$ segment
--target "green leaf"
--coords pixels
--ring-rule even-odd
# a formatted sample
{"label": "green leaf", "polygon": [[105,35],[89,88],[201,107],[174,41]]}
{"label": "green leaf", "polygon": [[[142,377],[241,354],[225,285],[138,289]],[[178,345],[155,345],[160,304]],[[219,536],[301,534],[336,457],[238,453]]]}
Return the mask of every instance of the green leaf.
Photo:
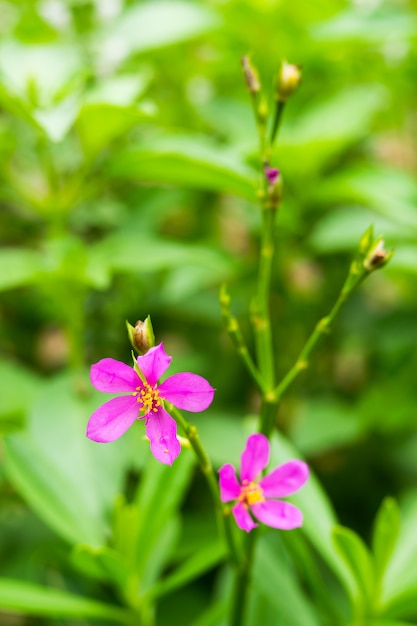
{"label": "green leaf", "polygon": [[205,545],[194,554],[183,562],[166,577],[149,590],[148,595],[154,598],[171,592],[187,584],[213,568],[223,561],[227,555],[225,545],[223,541],[216,541],[216,542]]}
{"label": "green leaf", "polygon": [[87,157],[92,158],[104,148],[109,148],[112,141],[123,134],[129,129],[134,126],[146,116],[138,105],[132,105],[126,106],[109,103],[90,103],[83,106],[80,111],[77,121],[77,129],[79,134],[82,147]]}
{"label": "green leaf", "polygon": [[40,255],[36,252],[30,250],[15,248],[5,248],[0,251],[0,291],[28,285],[35,281],[42,267]]}
{"label": "green leaf", "polygon": [[52,107],[45,109],[37,109],[33,111],[33,117],[36,122],[44,131],[50,140],[54,142],[59,142],[63,140],[73,124],[78,112],[79,106],[79,98],[76,94],[72,94]]}
{"label": "green leaf", "polygon": [[115,63],[115,52],[117,52],[116,62],[120,62],[132,53],[143,52],[193,38],[214,28],[219,22],[215,13],[207,7],[177,0],[154,0],[131,6],[116,19],[98,36],[96,44],[97,53],[104,62],[110,58]]}
{"label": "green leaf", "polygon": [[159,185],[167,184],[186,187],[207,189],[224,193],[229,193],[246,198],[251,201],[255,201],[256,172],[243,163],[239,156],[222,146],[216,144],[204,136],[170,136],[172,137],[156,138],[151,142],[118,154],[110,161],[109,172],[110,176],[123,179],[131,179],[141,182],[149,182]]}
{"label": "green leaf", "polygon": [[368,549],[360,537],[353,530],[340,526],[335,526],[333,530],[333,540],[337,550],[349,568],[355,580],[358,593],[355,600],[359,602],[360,609],[365,611],[372,606],[374,597],[375,583],[373,564],[371,555]]}
{"label": "green leaf", "polygon": [[315,174],[341,151],[351,144],[366,136],[369,131],[373,118],[378,110],[386,104],[386,91],[379,86],[367,87],[353,86],[349,88],[327,96],[324,100],[307,108],[305,113],[297,116],[294,120],[284,124],[280,138],[280,149],[285,156],[286,166],[297,179],[302,175]]}
{"label": "green leaf", "polygon": [[15,95],[23,102],[31,105],[35,108],[49,108],[56,100],[57,96],[61,93],[70,81],[74,79],[81,69],[81,61],[76,47],[62,44],[28,45],[12,40],[3,40],[0,45],[0,78],[11,94]]}
{"label": "green leaf", "polygon": [[291,429],[291,438],[299,449],[306,455],[312,455],[322,453],[344,444],[351,443],[358,439],[362,431],[360,421],[350,406],[335,399],[336,398],[325,398],[312,400],[307,403],[300,403],[293,420],[294,425]]}
{"label": "green leaf", "polygon": [[417,617],[417,536],[415,530],[417,522],[417,502],[415,490],[409,492],[408,497],[401,507],[401,527],[398,538],[391,557],[387,565],[383,582],[382,597],[383,613],[392,617],[399,618]]}
{"label": "green leaf", "polygon": [[271,535],[267,535],[258,543],[253,571],[253,584],[258,593],[267,600],[274,610],[276,623],[282,623],[288,626],[319,626],[318,618],[312,606],[302,592],[295,576],[284,556]]}
{"label": "green leaf", "polygon": [[0,410],[0,431],[4,432],[17,429],[23,426],[26,414],[36,392],[38,380],[36,376],[29,371],[16,363],[6,360],[0,360],[0,379],[2,382],[2,386]]}
{"label": "green leaf", "polygon": [[[311,473],[309,479],[300,491],[289,499],[304,513],[303,531],[316,549],[342,583],[347,591],[351,594],[354,588],[354,583],[351,573],[344,562],[335,550],[332,541],[332,532],[337,520],[331,503],[316,477]],[[297,449],[280,433],[276,433],[271,441],[271,454],[270,467],[272,468],[294,458],[300,458],[301,456]]]}
{"label": "green leaf", "polygon": [[81,572],[91,577],[99,580],[103,582],[114,582],[120,590],[126,587],[126,582],[130,573],[126,563],[118,552],[108,547],[93,548],[87,545],[77,545],[73,550],[71,554],[71,561]]}
{"label": "green leaf", "polygon": [[399,41],[403,43],[405,39],[415,37],[417,26],[417,20],[414,14],[393,6],[376,5],[377,10],[365,11],[360,6],[355,6],[342,11],[333,18],[320,24],[313,28],[313,35],[317,39],[331,42],[335,40],[339,43],[345,41],[369,43],[379,43],[384,44],[388,40],[392,42]]}
{"label": "green leaf", "polygon": [[86,619],[105,619],[121,623],[129,623],[130,615],[127,611],[116,607],[75,595],[56,589],[44,587],[23,581],[4,578],[0,578],[0,607],[5,610],[17,611],[28,615]]}
{"label": "green leaf", "polygon": [[378,165],[368,165],[363,164],[343,170],[341,174],[330,177],[322,182],[319,189],[315,191],[315,197],[320,200],[330,202],[333,207],[335,202],[360,204],[371,209],[398,227],[409,230],[409,237],[415,238],[417,222],[417,184],[414,178],[409,174],[396,169]]}
{"label": "green leaf", "polygon": [[149,452],[141,438],[143,431],[139,423],[124,437],[108,446],[95,443],[86,438],[85,433],[88,418],[103,399],[100,393],[85,394],[90,384],[83,378],[76,380],[66,376],[60,376],[40,383],[27,417],[27,428],[25,432],[7,435],[4,440],[5,471],[16,488],[42,519],[67,541],[74,544],[85,543],[98,547],[104,543],[109,531],[109,515],[116,495],[122,488],[126,467],[132,464],[134,458],[140,458],[141,449],[145,458]]}
{"label": "green leaf", "polygon": [[399,508],[396,502],[393,498],[385,498],[381,505],[376,517],[372,540],[372,547],[376,574],[379,579],[382,579],[389,561],[391,557],[399,535],[400,527],[400,513]]}

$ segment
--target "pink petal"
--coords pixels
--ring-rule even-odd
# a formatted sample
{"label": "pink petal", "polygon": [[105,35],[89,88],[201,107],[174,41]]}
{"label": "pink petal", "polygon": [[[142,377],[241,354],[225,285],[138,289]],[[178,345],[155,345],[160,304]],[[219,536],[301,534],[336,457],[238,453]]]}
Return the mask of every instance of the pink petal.
{"label": "pink petal", "polygon": [[91,382],[96,389],[103,392],[116,393],[134,391],[137,386],[142,386],[142,383],[133,368],[120,361],[109,358],[106,358],[91,366],[90,373]]}
{"label": "pink petal", "polygon": [[219,478],[220,496],[222,502],[228,502],[232,500],[236,500],[240,494],[241,488],[235,474],[235,470],[233,466],[228,464],[222,466],[219,470]]}
{"label": "pink petal", "polygon": [[263,502],[251,505],[251,510],[257,519],[267,525],[276,528],[284,530],[290,530],[302,525],[303,519],[302,512],[295,506],[288,502],[273,500],[268,500]]}
{"label": "pink petal", "polygon": [[177,438],[177,426],[175,421],[161,406],[156,413],[149,413],[146,417],[146,434],[150,441],[151,452],[156,459],[162,463],[171,465],[179,454],[181,449],[180,444]]}
{"label": "pink petal", "polygon": [[184,373],[175,374],[163,382],[159,387],[160,395],[169,402],[178,408],[194,412],[204,411],[211,403],[213,399],[215,390],[210,385],[207,380],[200,376],[188,372]]}
{"label": "pink petal", "polygon": [[253,481],[257,476],[267,465],[269,461],[269,440],[262,434],[258,433],[250,436],[247,440],[246,447],[241,456],[241,467],[240,476],[242,482],[244,480]]}
{"label": "pink petal", "polygon": [[163,343],[162,343],[152,348],[145,354],[137,357],[137,363],[147,382],[153,387],[168,368],[172,358],[165,353]]}
{"label": "pink petal", "polygon": [[138,418],[139,408],[138,404],[133,396],[120,396],[109,401],[99,407],[90,418],[87,427],[87,437],[97,442],[106,443],[118,439],[134,422]]}
{"label": "pink petal", "polygon": [[236,522],[239,527],[249,533],[253,528],[257,527],[257,525],[253,520],[246,507],[243,503],[240,502],[232,508],[232,512],[234,516]]}
{"label": "pink petal", "polygon": [[309,469],[306,463],[298,460],[292,460],[283,464],[275,469],[259,481],[265,497],[286,497],[298,491],[305,483],[309,476]]}

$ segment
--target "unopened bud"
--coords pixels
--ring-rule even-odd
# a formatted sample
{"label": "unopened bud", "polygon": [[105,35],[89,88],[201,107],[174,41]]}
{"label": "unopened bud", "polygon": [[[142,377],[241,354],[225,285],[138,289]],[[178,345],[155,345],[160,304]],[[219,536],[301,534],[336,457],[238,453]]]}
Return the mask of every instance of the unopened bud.
{"label": "unopened bud", "polygon": [[251,93],[255,94],[260,92],[261,87],[257,70],[252,64],[246,55],[242,57],[242,65],[245,78],[248,88]]}
{"label": "unopened bud", "polygon": [[373,271],[382,267],[389,261],[393,254],[393,250],[386,251],[384,247],[384,239],[378,239],[369,251],[363,262],[365,269],[369,272]]}
{"label": "unopened bud", "polygon": [[155,346],[155,338],[150,316],[148,315],[144,321],[139,320],[134,327],[127,322],[126,323],[130,342],[136,351],[141,355],[145,354],[149,349]]}
{"label": "unopened bud", "polygon": [[268,183],[267,194],[266,196],[267,200],[267,205],[272,209],[277,209],[281,201],[282,197],[282,179],[279,168],[272,168],[266,163],[264,166],[264,171],[266,179]]}
{"label": "unopened bud", "polygon": [[294,64],[290,64],[285,61],[283,61],[280,68],[277,79],[276,96],[277,100],[284,102],[297,90],[301,81],[301,76],[302,76],[300,67]]}

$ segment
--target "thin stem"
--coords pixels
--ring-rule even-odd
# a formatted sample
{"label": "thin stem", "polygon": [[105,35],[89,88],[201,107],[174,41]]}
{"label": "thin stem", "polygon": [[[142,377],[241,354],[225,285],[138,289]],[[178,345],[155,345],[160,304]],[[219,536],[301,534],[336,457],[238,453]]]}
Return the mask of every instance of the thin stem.
{"label": "thin stem", "polygon": [[236,545],[230,524],[231,511],[229,507],[225,506],[221,504],[217,478],[213,468],[209,457],[202,444],[196,427],[188,422],[177,408],[172,405],[167,403],[167,407],[170,413],[181,427],[187,437],[200,465],[200,468],[207,481],[210,492],[212,496],[215,508],[219,529],[228,547],[230,562],[235,566],[240,564],[241,556]]}
{"label": "thin stem", "polygon": [[265,386],[264,381],[249,352],[245,342],[237,319],[232,314],[230,308],[230,297],[227,292],[225,286],[222,286],[220,293],[220,303],[222,315],[226,329],[236,350],[237,353],[243,362],[246,368],[256,384],[261,391],[265,391]]}
{"label": "thin stem", "polygon": [[274,118],[271,132],[270,141],[270,147],[272,148],[274,142],[277,136],[278,131],[285,105],[285,101],[277,100],[276,103]]}
{"label": "thin stem", "polygon": [[357,267],[353,262],[349,274],[333,307],[328,315],[319,320],[300,353],[296,361],[292,367],[273,391],[275,401],[278,403],[284,393],[290,385],[300,373],[309,367],[309,363],[310,355],[322,336],[330,333],[332,325],[341,308],[352,292],[367,274],[363,271],[358,272]]}
{"label": "thin stem", "polygon": [[244,550],[245,558],[241,566],[236,572],[234,583],[229,623],[229,626],[243,626],[246,612],[250,579],[254,556],[256,540],[258,535],[257,529],[253,529],[245,538],[244,545]]}
{"label": "thin stem", "polygon": [[273,389],[275,379],[273,351],[273,343],[269,307],[269,299],[273,258],[275,250],[274,231],[276,210],[264,206],[262,214],[262,230],[258,281],[257,294],[255,304],[253,319],[253,323],[255,328],[258,362],[261,375],[263,379],[266,391]]}

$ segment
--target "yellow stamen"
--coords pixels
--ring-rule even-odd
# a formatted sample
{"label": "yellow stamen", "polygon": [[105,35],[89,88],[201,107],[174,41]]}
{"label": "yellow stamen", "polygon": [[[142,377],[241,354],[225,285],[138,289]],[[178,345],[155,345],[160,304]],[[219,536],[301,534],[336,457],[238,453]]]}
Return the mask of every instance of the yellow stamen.
{"label": "yellow stamen", "polygon": [[145,414],[152,412],[158,412],[158,408],[161,406],[162,402],[159,396],[159,392],[156,386],[152,387],[147,383],[145,382],[142,387],[137,387],[133,395],[137,397],[137,401],[141,406],[141,410],[143,410]]}
{"label": "yellow stamen", "polygon": [[248,506],[261,502],[265,501],[262,489],[259,484],[252,481],[243,480],[241,487],[241,492],[239,496],[239,501],[243,503]]}

